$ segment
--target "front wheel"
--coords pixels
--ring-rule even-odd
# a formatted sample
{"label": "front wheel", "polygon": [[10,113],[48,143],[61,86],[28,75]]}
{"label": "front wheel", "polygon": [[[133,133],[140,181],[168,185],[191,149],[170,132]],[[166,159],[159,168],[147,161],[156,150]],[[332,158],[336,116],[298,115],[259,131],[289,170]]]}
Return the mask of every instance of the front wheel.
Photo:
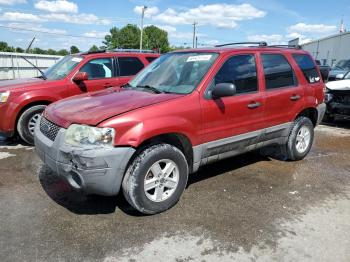
{"label": "front wheel", "polygon": [[44,105],[37,105],[29,108],[24,111],[19,118],[17,125],[17,130],[19,135],[23,141],[30,145],[34,145],[34,133],[35,127],[39,120],[41,115],[45,109],[47,107]]}
{"label": "front wheel", "polygon": [[158,144],[145,149],[135,158],[128,168],[123,181],[123,192],[126,199],[132,206],[140,212],[146,214],[154,214],[162,212],[172,207],[177,203],[187,184],[189,170],[186,158],[178,148],[168,144]]}
{"label": "front wheel", "polygon": [[311,149],[313,143],[314,137],[314,128],[313,124],[309,118],[305,117],[298,117],[295,121],[290,132],[286,146],[287,148],[287,158],[293,161],[302,159],[307,155]]}

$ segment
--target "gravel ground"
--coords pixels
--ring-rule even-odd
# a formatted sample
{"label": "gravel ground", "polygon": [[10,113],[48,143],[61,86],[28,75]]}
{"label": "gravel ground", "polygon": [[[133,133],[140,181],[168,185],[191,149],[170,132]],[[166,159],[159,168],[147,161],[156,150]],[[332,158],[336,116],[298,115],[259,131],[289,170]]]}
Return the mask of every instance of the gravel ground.
{"label": "gravel ground", "polygon": [[0,140],[0,261],[189,261],[350,261],[350,124],[345,122],[338,127],[320,125],[316,131],[316,140],[312,150],[305,160],[297,162],[284,162],[253,153],[247,154],[204,167],[190,178],[188,187],[180,201],[174,208],[162,214],[151,216],[142,216],[129,207],[122,197],[110,197],[84,196],[72,190],[66,183],[55,178],[42,164],[31,147],[23,146],[12,141]]}

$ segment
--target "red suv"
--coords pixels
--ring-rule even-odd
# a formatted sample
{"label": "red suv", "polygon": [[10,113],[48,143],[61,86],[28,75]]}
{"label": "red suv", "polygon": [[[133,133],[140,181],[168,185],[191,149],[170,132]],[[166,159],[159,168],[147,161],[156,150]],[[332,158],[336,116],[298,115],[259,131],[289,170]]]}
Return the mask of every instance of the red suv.
{"label": "red suv", "polygon": [[122,85],[126,83],[137,73],[160,55],[148,51],[138,52],[131,50],[126,50],[117,52],[109,52],[103,51],[82,53],[65,57],[49,69],[39,78],[12,80],[0,82],[0,134],[7,136],[11,136],[17,131],[21,138],[29,144],[33,144],[34,127],[45,107],[51,103],[64,98],[76,95]]}
{"label": "red suv", "polygon": [[263,42],[256,47],[229,48],[222,45],[212,49],[200,49],[184,50],[166,54],[162,56],[140,73],[122,89],[113,89],[67,99],[51,105],[46,109],[35,131],[35,143],[37,152],[45,164],[67,181],[73,188],[89,193],[105,195],[116,195],[121,188],[128,202],[139,211],[148,214],[161,212],[175,205],[185,188],[189,174],[197,171],[199,167],[219,160],[263,147],[272,146],[277,147],[286,160],[299,160],[304,158],[312,146],[314,135],[314,128],[321,120],[325,112],[324,95],[323,91],[325,87],[315,62],[308,53],[296,48],[281,48],[268,46]]}

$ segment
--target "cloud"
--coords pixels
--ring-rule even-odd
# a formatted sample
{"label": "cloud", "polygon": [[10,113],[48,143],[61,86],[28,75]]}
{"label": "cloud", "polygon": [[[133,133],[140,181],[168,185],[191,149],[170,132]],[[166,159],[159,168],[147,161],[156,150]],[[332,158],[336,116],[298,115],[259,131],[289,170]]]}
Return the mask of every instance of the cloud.
{"label": "cloud", "polygon": [[60,22],[78,24],[93,24],[104,25],[108,25],[112,22],[111,21],[107,19],[101,19],[96,16],[97,15],[91,14],[84,14],[86,13],[77,14],[71,15],[73,14],[58,14],[54,13],[52,14],[44,15],[40,16],[50,22]]}
{"label": "cloud", "polygon": [[249,41],[257,41],[255,42],[263,41],[267,42],[270,46],[271,45],[285,44],[284,37],[283,35],[277,34],[265,35],[267,34],[261,34],[259,35],[251,35],[247,37],[248,42]]}
{"label": "cloud", "polygon": [[[210,25],[215,27],[228,28],[235,28],[238,21],[249,20],[266,16],[266,12],[259,10],[253,6],[249,4],[242,4],[238,5],[232,4],[211,4],[209,5],[201,5],[195,8],[179,11],[172,8],[168,8],[163,12],[158,13],[158,12],[151,16],[153,20],[172,25],[191,24],[195,21],[202,25]],[[134,12],[137,8],[135,6]]]}
{"label": "cloud", "polygon": [[[177,31],[176,27],[168,25],[157,25],[157,27],[158,27],[166,31],[167,31],[169,38],[179,39],[188,40],[192,40],[193,38],[193,32],[181,32]],[[206,35],[207,34],[200,33],[196,33],[197,37],[205,37]]]}
{"label": "cloud", "polygon": [[[40,33],[44,33],[63,34],[67,34],[67,32],[66,30],[50,28],[47,28],[40,24],[30,23],[10,23],[5,26],[7,26],[12,28],[14,28],[10,30],[15,32],[17,31],[28,30],[26,29],[30,28],[30,30],[39,32]],[[30,34],[32,34],[31,32]]]}
{"label": "cloud", "polygon": [[28,2],[25,0],[0,0],[0,5],[8,5],[23,4]]}
{"label": "cloud", "polygon": [[311,24],[299,23],[294,25],[293,25],[288,28],[288,32],[309,33],[320,33],[322,34],[335,32],[337,28],[337,27],[333,25],[315,24]]}
{"label": "cloud", "polygon": [[23,22],[60,22],[76,24],[89,24],[108,25],[112,22],[107,19],[99,19],[96,15],[92,14],[87,14],[83,13],[79,14],[62,14],[55,13],[39,15],[27,13],[15,12],[6,12],[0,16],[0,21]]}
{"label": "cloud", "polygon": [[[146,11],[145,12],[145,17],[148,18],[149,18],[157,14],[158,12],[159,14],[159,10],[158,7],[147,7]],[[134,11],[135,13],[140,15],[142,14],[142,10],[143,6],[135,6]]]}
{"label": "cloud", "polygon": [[7,21],[26,22],[42,22],[45,20],[40,17],[40,16],[32,14],[27,13],[15,12],[6,12],[1,15],[0,16],[0,21]]}
{"label": "cloud", "polygon": [[107,34],[110,34],[107,32],[98,32],[94,30],[93,31],[87,32],[83,34],[83,36],[88,37],[104,38]]}
{"label": "cloud", "polygon": [[40,0],[34,4],[35,8],[40,10],[47,11],[55,13],[78,13],[78,8],[77,4],[65,0],[49,1],[44,0]]}

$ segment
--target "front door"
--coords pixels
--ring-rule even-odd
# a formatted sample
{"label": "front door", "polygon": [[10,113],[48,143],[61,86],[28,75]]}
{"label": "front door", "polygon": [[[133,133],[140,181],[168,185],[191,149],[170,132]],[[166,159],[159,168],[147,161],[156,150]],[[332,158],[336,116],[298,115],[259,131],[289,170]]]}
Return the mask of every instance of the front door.
{"label": "front door", "polygon": [[144,65],[138,57],[122,56],[122,55],[117,58],[117,60],[120,84],[121,86],[127,83],[140,71],[144,68]]}
{"label": "front door", "polygon": [[88,80],[77,83],[73,83],[72,95],[76,95],[81,93],[98,91],[101,90],[119,85],[119,79],[116,74],[115,66],[114,65],[113,58],[97,58],[88,61],[80,68],[79,72],[86,72],[88,75]]}
{"label": "front door", "polygon": [[[203,126],[202,134],[203,142],[206,146],[206,157],[231,151],[235,151],[239,152],[255,146],[265,127],[264,118],[264,110],[265,104],[263,96],[259,89],[259,85],[256,62],[256,56],[253,54],[244,54],[229,57],[216,74],[206,91],[205,98],[201,99]],[[214,99],[210,96],[210,92],[218,83],[233,83],[236,87],[236,95],[229,97],[225,97],[218,99]]]}

